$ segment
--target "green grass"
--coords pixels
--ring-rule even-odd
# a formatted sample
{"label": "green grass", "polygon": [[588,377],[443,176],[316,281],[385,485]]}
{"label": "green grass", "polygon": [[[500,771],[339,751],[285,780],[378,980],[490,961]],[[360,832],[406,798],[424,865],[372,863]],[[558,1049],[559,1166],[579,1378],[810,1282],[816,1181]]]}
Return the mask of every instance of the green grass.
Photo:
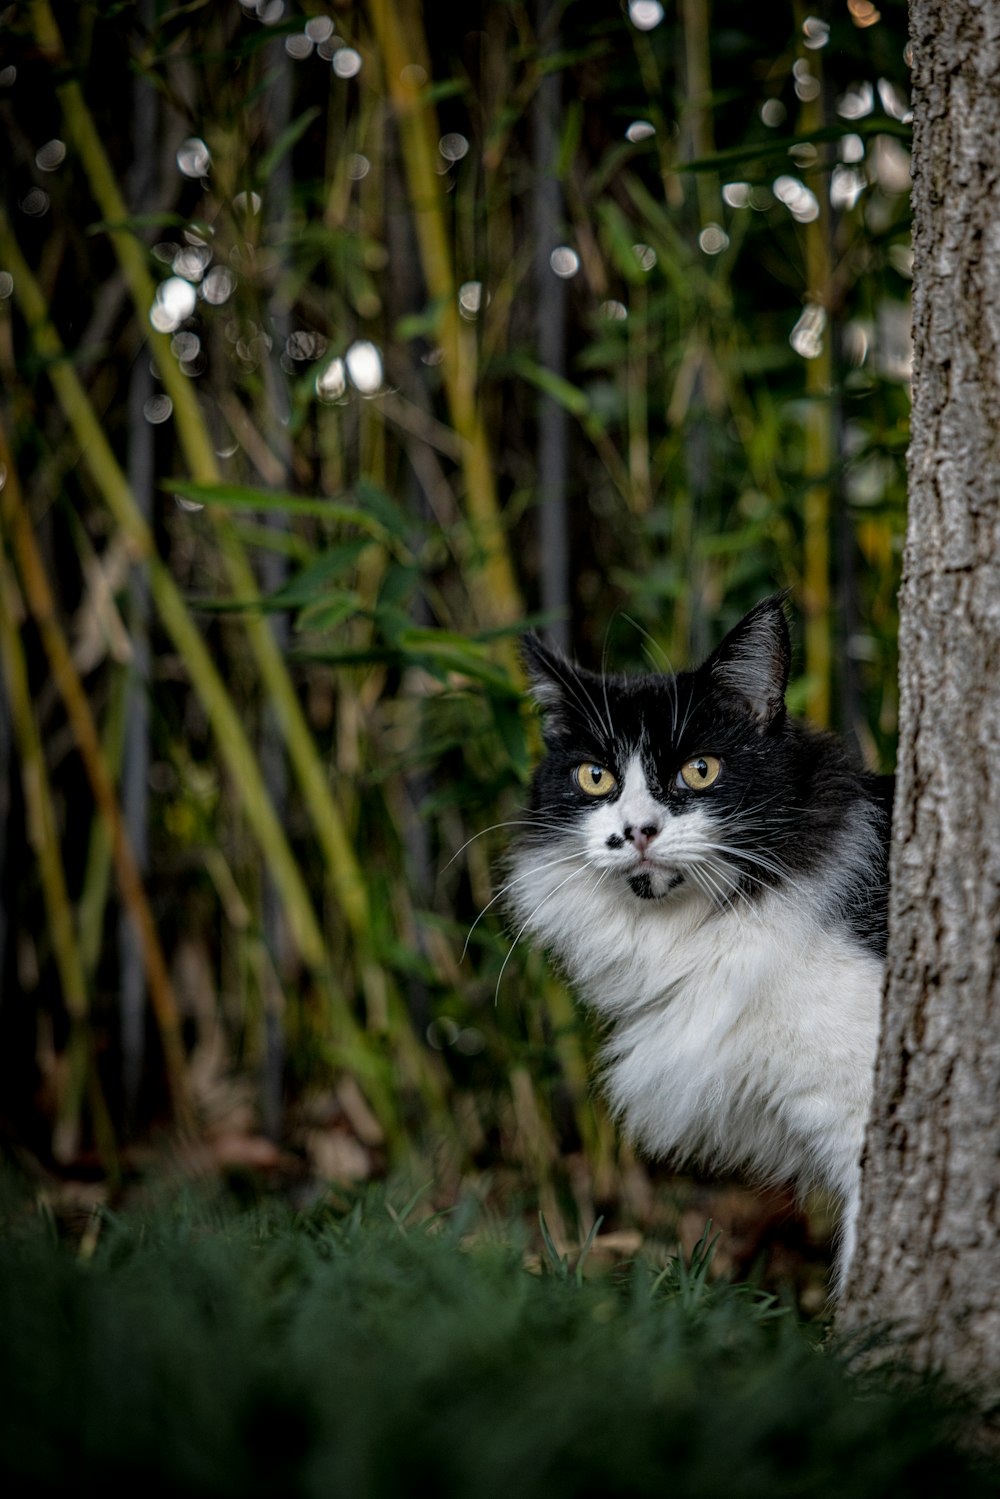
{"label": "green grass", "polygon": [[105,1218],[96,1245],[84,1253],[35,1212],[9,1212],[0,1250],[0,1478],[7,1494],[105,1493],[114,1482],[140,1495],[338,1496],[465,1495],[486,1499],[606,1495],[853,1496],[996,1492],[996,1475],[973,1470],[950,1443],[948,1410],[926,1393],[892,1394],[861,1381],[769,1297],[707,1280],[707,1254],[660,1272],[644,1264],[587,1276],[549,1256],[543,1274],[529,1272],[515,1232],[503,1237],[459,1212],[427,1225],[404,1221],[381,1196],[342,1212],[229,1211],[184,1205],[149,1217]]}

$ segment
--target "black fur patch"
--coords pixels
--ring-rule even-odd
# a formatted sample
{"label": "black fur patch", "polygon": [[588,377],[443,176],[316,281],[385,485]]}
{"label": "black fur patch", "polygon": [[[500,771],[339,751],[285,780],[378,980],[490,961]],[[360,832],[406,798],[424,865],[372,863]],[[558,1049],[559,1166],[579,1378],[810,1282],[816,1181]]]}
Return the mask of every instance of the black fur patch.
{"label": "black fur patch", "polygon": [[628,880],[629,887],[636,896],[645,900],[660,898],[679,887],[684,881],[684,875],[677,874],[672,877],[666,889],[657,896],[653,889],[651,878],[648,874],[643,873],[632,877]]}

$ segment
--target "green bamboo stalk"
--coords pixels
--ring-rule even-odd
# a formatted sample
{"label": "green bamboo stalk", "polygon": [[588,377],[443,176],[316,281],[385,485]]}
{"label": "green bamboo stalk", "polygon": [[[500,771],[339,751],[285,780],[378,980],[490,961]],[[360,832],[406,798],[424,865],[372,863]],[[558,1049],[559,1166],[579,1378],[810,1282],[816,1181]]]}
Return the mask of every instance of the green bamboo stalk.
{"label": "green bamboo stalk", "polygon": [[59,847],[57,824],[42,743],[34,718],[27,667],[18,621],[23,611],[16,582],[5,559],[0,561],[0,657],[3,663],[25,799],[28,837],[37,859],[55,959],[67,1012],[74,1021],[84,1020],[89,1010],[85,973],[77,939],[74,916]]}
{"label": "green bamboo stalk", "polygon": [[0,461],[6,466],[7,480],[0,496],[0,520],[14,551],[27,603],[37,625],[56,687],[61,697],[102,819],[108,830],[122,898],[135,924],[144,958],[151,1001],[159,1030],[175,1117],[184,1126],[192,1123],[185,1055],[180,1030],[180,1019],[165,959],[142,880],[126,830],[90,706],[57,617],[55,603],[38,546],[22,498],[12,453],[0,422]]}
{"label": "green bamboo stalk", "polygon": [[421,27],[408,25],[414,9],[391,0],[373,0],[368,13],[383,61],[387,87],[400,124],[401,143],[422,267],[430,301],[439,308],[438,332],[443,353],[442,372],[451,422],[462,443],[461,463],[465,485],[465,501],[473,541],[480,554],[484,588],[472,590],[473,606],[483,624],[511,623],[524,612],[497,495],[493,462],[478,400],[474,335],[460,320],[453,262],[446,228],[442,182],[435,170],[437,155],[437,114],[409,64],[420,63],[428,79],[431,71]]}
{"label": "green bamboo stalk", "polygon": [[584,1155],[590,1167],[598,1196],[610,1196],[615,1165],[616,1141],[615,1132],[605,1108],[593,1100],[590,1068],[584,1052],[581,1029],[569,992],[563,982],[552,974],[545,974],[540,985],[540,997],[549,1018],[552,1040],[570,1096],[574,1119],[584,1146]]}
{"label": "green bamboo stalk", "polygon": [[[266,616],[250,607],[243,618],[269,703],[284,739],[324,856],[331,887],[358,947],[363,985],[378,987],[377,966],[365,949],[370,927],[367,886],[287,668]],[[109,236],[127,282],[138,317],[154,353],[160,378],[172,402],[178,436],[193,477],[200,483],[218,483],[221,476],[214,449],[191,383],[171,353],[169,337],[149,326],[148,315],[156,296],[143,245],[128,229],[110,227]],[[68,137],[78,151],[93,195],[109,225],[120,225],[128,219],[128,210],[78,82],[69,78],[58,87]],[[235,597],[252,604],[259,592],[253,571],[229,517],[208,507]],[[35,0],[31,11],[38,44],[56,66],[65,66],[65,50],[48,0]]]}
{"label": "green bamboo stalk", "polygon": [[[687,145],[693,159],[705,159],[715,154],[715,147],[712,114],[712,92],[709,0],[681,0],[684,47],[685,94],[684,121]],[[717,173],[708,171],[694,175],[699,217],[702,227],[717,215],[719,198]]]}
{"label": "green bamboo stalk", "polygon": [[55,811],[42,743],[34,717],[27,666],[18,624],[23,611],[17,586],[6,559],[0,556],[0,659],[5,677],[25,803],[28,837],[37,861],[51,943],[65,1006],[71,1022],[67,1053],[70,1068],[59,1093],[52,1145],[59,1159],[71,1158],[77,1145],[89,1057],[86,1025],[89,1006],[86,979],[59,843]]}
{"label": "green bamboo stalk", "polygon": [[562,1251],[570,1241],[554,1180],[554,1168],[558,1153],[550,1118],[540,1095],[536,1080],[523,1063],[516,1063],[509,1068],[507,1079],[516,1131],[516,1145],[521,1161],[535,1184],[540,1208],[556,1246]]}

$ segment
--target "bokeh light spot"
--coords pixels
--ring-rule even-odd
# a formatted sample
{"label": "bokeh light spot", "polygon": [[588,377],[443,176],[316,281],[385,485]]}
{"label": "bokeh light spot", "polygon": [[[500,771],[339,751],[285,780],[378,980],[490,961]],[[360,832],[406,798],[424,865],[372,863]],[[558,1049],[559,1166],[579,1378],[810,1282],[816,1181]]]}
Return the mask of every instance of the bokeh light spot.
{"label": "bokeh light spot", "polygon": [[227,266],[215,266],[208,272],[203,281],[200,290],[201,297],[211,305],[222,305],[229,299],[236,287],[236,278],[234,274]]}
{"label": "bokeh light spot", "polygon": [[168,395],[161,393],[148,398],[143,407],[143,413],[146,420],[153,425],[158,425],[167,421],[172,414],[173,408],[172,400]]}
{"label": "bokeh light spot", "polygon": [[869,80],[849,87],[837,103],[837,112],[843,119],[859,119],[871,113],[874,106],[874,89]]}
{"label": "bokeh light spot", "polygon": [[802,24],[804,44],[809,50],[817,50],[823,47],[828,43],[830,35],[830,28],[829,23],[818,17],[810,15],[806,17]]}
{"label": "bokeh light spot", "polygon": [[19,206],[22,212],[29,217],[42,217],[48,212],[50,205],[50,195],[41,188],[36,187],[29,190],[21,201]]}
{"label": "bokeh light spot", "polygon": [[322,402],[334,402],[342,398],[346,392],[346,378],[344,360],[338,357],[331,360],[327,366],[317,374],[315,385],[317,395]]}
{"label": "bokeh light spot", "polygon": [[704,227],[700,233],[698,239],[699,246],[706,255],[717,255],[727,248],[730,242],[728,234],[717,223],[709,222]]}
{"label": "bokeh light spot", "polygon": [[819,217],[819,204],[815,194],[798,179],[787,175],[781,175],[773,183],[774,196],[786,206],[797,222],[804,223],[812,222]]}
{"label": "bokeh light spot", "polygon": [[449,132],[442,136],[438,145],[439,152],[448,162],[456,162],[462,159],[469,151],[469,142],[465,136],[457,132]]}
{"label": "bokeh light spot", "polygon": [[725,184],[722,189],[722,198],[727,205],[733,208],[743,208],[749,206],[751,190],[749,182],[738,181]]}
{"label": "bokeh light spot", "polygon": [[630,0],[629,7],[629,17],[633,25],[641,31],[648,31],[653,29],[661,23],[664,17],[664,9],[659,0]]}
{"label": "bokeh light spot", "polygon": [[66,158],[66,144],[58,138],[54,138],[39,148],[35,156],[35,161],[38,168],[43,171],[50,172],[57,170]]}
{"label": "bokeh light spot", "polygon": [[826,313],[824,308],[818,304],[808,303],[789,336],[789,342],[794,351],[802,357],[811,360],[819,357],[824,349],[822,336],[826,323]]}
{"label": "bokeh light spot", "polygon": [[157,290],[154,305],[150,313],[150,321],[157,330],[163,332],[174,332],[182,322],[192,314],[196,306],[197,294],[191,282],[184,278],[173,276],[164,281]]}
{"label": "bokeh light spot", "polygon": [[473,280],[463,283],[459,289],[458,296],[460,311],[466,317],[472,319],[478,314],[482,305],[483,288],[481,282]]}
{"label": "bokeh light spot", "polygon": [[550,254],[549,259],[550,266],[556,275],[563,279],[567,279],[577,274],[580,266],[579,254],[569,246],[562,245],[554,248]]}
{"label": "bokeh light spot", "polygon": [[351,381],[362,395],[375,395],[382,385],[383,373],[382,357],[379,350],[371,341],[359,340],[351,345],[345,357],[347,373]]}
{"label": "bokeh light spot", "polygon": [[262,198],[255,190],[250,192],[242,191],[235,195],[233,202],[235,208],[242,213],[258,214],[262,206]]}
{"label": "bokeh light spot", "polygon": [[211,157],[208,147],[201,138],[191,137],[184,141],[177,151],[176,158],[178,168],[187,178],[198,179],[208,174],[211,166]]}
{"label": "bokeh light spot", "polygon": [[334,53],[332,60],[332,68],[337,77],[346,80],[352,78],[358,74],[362,65],[362,59],[360,54],[356,49],[348,47],[342,47]]}

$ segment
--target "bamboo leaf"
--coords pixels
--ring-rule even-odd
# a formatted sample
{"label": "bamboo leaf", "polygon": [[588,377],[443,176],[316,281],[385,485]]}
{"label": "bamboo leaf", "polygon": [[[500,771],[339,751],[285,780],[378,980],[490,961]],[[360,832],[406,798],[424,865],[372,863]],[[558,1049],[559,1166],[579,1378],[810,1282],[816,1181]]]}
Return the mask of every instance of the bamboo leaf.
{"label": "bamboo leaf", "polygon": [[546,369],[525,355],[516,355],[509,361],[509,367],[515,372],[538,388],[577,418],[584,418],[591,413],[590,399],[584,391],[553,371]]}
{"label": "bamboo leaf", "polygon": [[[205,598],[191,599],[192,605],[211,613],[235,613],[254,610],[274,613],[316,604],[330,603],[331,597],[330,582],[355,564],[362,553],[375,543],[370,540],[356,540],[325,550],[281,587],[266,595],[247,600]],[[344,595],[341,590],[337,596],[352,598],[357,609],[362,605],[357,594]]]}
{"label": "bamboo leaf", "polygon": [[764,138],[687,161],[678,162],[678,170],[691,172],[712,171],[750,159],[788,154],[792,147],[804,144],[836,143],[848,135],[860,135],[865,138],[880,135],[888,135],[909,141],[912,135],[912,125],[888,116],[881,115],[847,121],[842,125],[830,125],[788,136],[773,138]]}
{"label": "bamboo leaf", "polygon": [[362,508],[339,501],[309,497],[240,485],[220,483],[202,483],[181,479],[162,481],[160,487],[195,503],[229,510],[280,513],[290,515],[312,516],[330,521],[356,525],[369,531],[379,539],[385,539],[387,528],[381,518]]}
{"label": "bamboo leaf", "polygon": [[614,201],[606,200],[599,204],[598,216],[603,228],[606,245],[617,267],[627,281],[635,285],[644,284],[648,279],[648,274],[641,265],[633,247],[637,237],[636,231]]}
{"label": "bamboo leaf", "polygon": [[321,112],[317,106],[311,106],[287,126],[278,137],[271,148],[260,161],[256,174],[259,183],[266,183],[280,161],[294,146],[308,128],[311,123],[320,116]]}
{"label": "bamboo leaf", "polygon": [[362,600],[358,594],[338,590],[312,601],[301,610],[296,619],[296,628],[301,631],[331,631],[363,612]]}

